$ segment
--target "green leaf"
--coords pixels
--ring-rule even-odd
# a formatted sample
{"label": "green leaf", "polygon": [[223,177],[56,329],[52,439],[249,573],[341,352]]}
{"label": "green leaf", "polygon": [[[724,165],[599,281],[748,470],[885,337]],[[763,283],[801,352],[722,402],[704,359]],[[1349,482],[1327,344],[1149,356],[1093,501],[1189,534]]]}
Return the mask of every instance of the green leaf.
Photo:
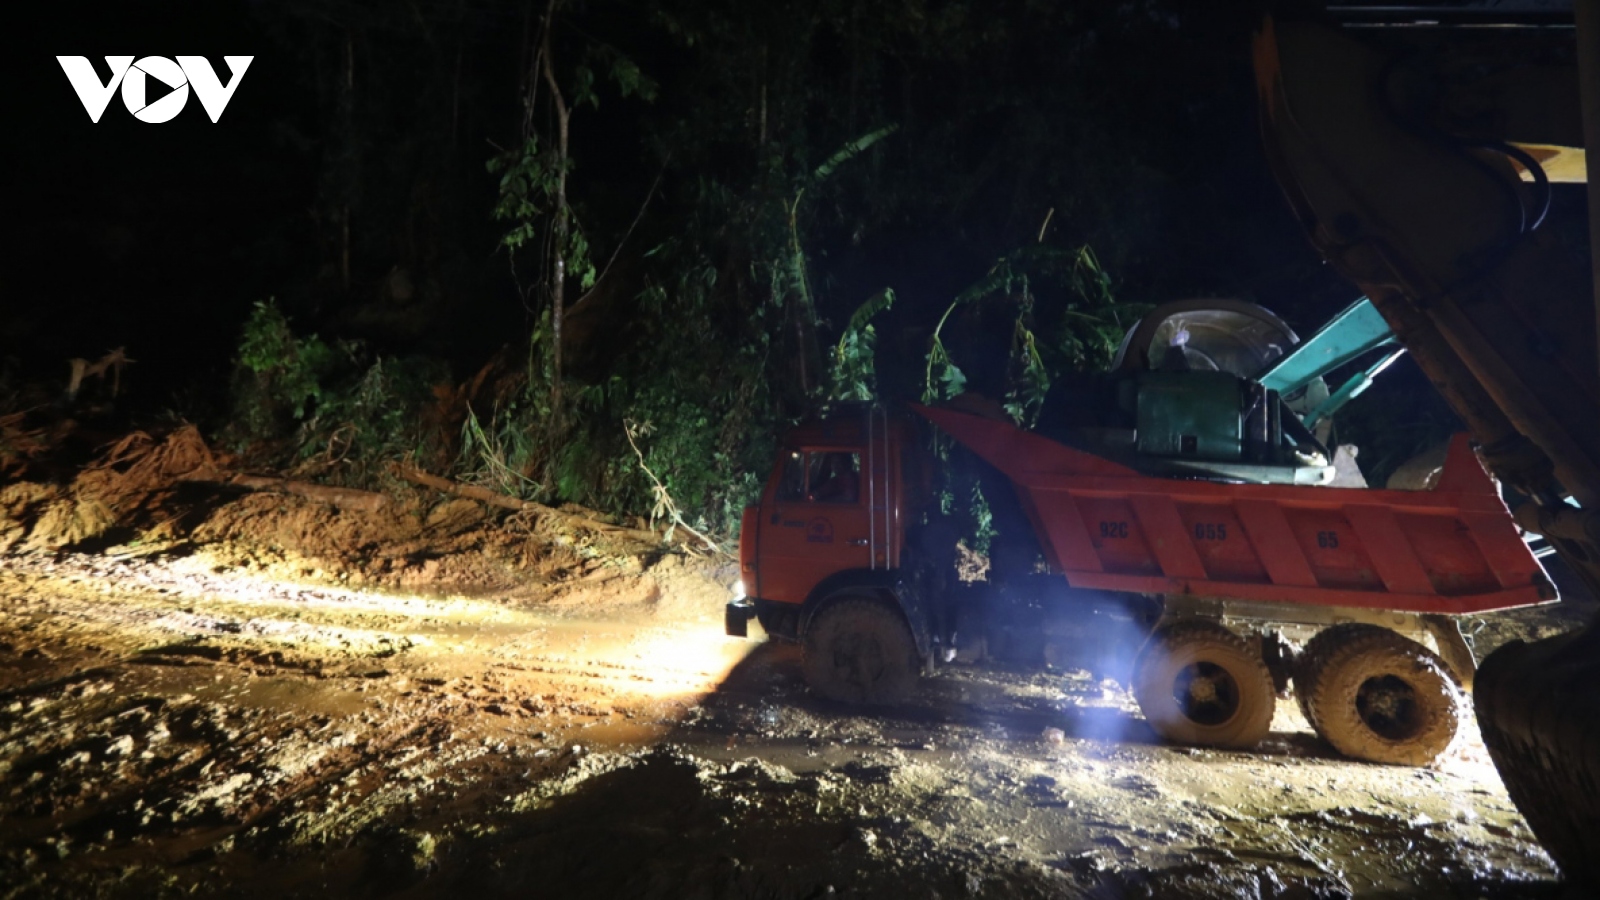
{"label": "green leaf", "polygon": [[868,133],[839,149],[812,173],[811,182],[818,183],[828,178],[838,167],[898,130],[898,124],[891,124]]}
{"label": "green leaf", "polygon": [[953,364],[947,364],[941,377],[944,384],[946,400],[965,392],[967,380],[961,369]]}
{"label": "green leaf", "polygon": [[597,109],[599,105],[599,97],[594,88],[594,73],[588,66],[580,65],[576,70],[573,94],[575,107],[587,103]]}
{"label": "green leaf", "polygon": [[875,364],[874,355],[876,334],[870,320],[873,316],[891,307],[895,297],[892,289],[886,288],[862,304],[851,317],[835,346],[829,392],[829,398],[836,401],[853,400],[869,401],[874,399]]}

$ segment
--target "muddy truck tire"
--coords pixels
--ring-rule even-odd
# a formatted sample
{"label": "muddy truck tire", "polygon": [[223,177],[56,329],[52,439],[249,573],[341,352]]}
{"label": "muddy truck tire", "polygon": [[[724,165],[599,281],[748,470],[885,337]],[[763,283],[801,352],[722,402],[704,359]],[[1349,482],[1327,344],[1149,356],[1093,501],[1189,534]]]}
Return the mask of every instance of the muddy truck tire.
{"label": "muddy truck tire", "polygon": [[1315,719],[1310,703],[1312,687],[1317,681],[1323,664],[1330,650],[1343,644],[1354,635],[1371,631],[1382,631],[1378,626],[1353,623],[1332,626],[1318,632],[1306,645],[1295,665],[1293,680],[1294,693],[1301,713],[1313,730],[1320,734],[1320,728]]}
{"label": "muddy truck tire", "polygon": [[1473,694],[1482,738],[1510,796],[1532,830],[1570,881],[1600,895],[1600,623],[1593,623],[1581,632],[1529,643],[1516,640],[1491,653],[1479,669]]}
{"label": "muddy truck tire", "polygon": [[1275,709],[1276,693],[1273,679],[1263,659],[1245,640],[1220,624],[1202,620],[1182,620],[1157,628],[1141,650],[1135,663],[1132,690],[1148,722],[1158,735],[1170,742],[1233,749],[1250,749],[1268,733]]}
{"label": "muddy truck tire", "polygon": [[1419,766],[1432,762],[1454,742],[1465,713],[1465,704],[1457,682],[1448,665],[1428,648],[1397,633],[1375,626],[1330,629],[1327,646],[1319,650],[1306,684],[1301,685],[1310,719],[1318,734],[1344,756],[1384,764]]}
{"label": "muddy truck tire", "polygon": [[873,598],[852,597],[832,602],[818,612],[808,626],[802,643],[802,669],[807,682],[819,695],[837,701],[859,704],[890,704],[910,696],[921,670],[913,635],[900,612]]}

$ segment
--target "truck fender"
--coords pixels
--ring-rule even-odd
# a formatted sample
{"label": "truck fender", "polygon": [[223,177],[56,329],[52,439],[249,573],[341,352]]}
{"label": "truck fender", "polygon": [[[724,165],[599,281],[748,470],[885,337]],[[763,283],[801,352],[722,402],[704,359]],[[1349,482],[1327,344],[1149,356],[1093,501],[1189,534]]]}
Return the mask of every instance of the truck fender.
{"label": "truck fender", "polygon": [[815,615],[832,603],[850,596],[872,596],[900,611],[911,631],[919,656],[925,660],[931,658],[933,643],[929,604],[905,581],[898,570],[849,570],[833,574],[816,585],[802,606],[797,638],[803,640]]}

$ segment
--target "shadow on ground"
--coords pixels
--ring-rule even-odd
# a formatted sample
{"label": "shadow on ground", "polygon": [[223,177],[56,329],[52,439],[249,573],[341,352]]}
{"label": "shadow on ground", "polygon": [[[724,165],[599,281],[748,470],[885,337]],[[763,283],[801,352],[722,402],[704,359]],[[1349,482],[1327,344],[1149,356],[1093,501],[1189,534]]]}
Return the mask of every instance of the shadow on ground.
{"label": "shadow on ground", "polygon": [[[864,897],[1317,898],[1362,895],[1494,898],[1560,898],[1556,883],[1492,870],[1431,822],[1351,809],[1254,821],[1232,812],[1209,817],[1139,773],[1138,759],[1180,756],[1184,762],[1250,765],[1267,770],[1291,760],[1335,761],[1309,734],[1277,733],[1255,756],[1162,748],[1139,716],[1125,709],[1081,704],[1084,697],[1038,690],[1041,675],[958,670],[926,684],[913,703],[869,716],[810,697],[801,684],[797,655],[789,646],[761,645],[662,744],[630,756],[578,756],[562,778],[579,780],[558,791],[509,801],[511,809],[483,816],[481,834],[435,849],[426,863],[379,852],[368,863],[405,897],[476,896],[781,898]],[[1116,809],[1063,778],[1027,773],[1075,754],[1104,776],[1103,794],[1134,791],[1173,808],[1172,826],[1162,831],[1110,820]],[[1380,892],[1350,871],[1375,855],[1396,872]],[[997,834],[1005,824],[1040,818],[1056,821],[1038,841]],[[1060,746],[1040,740],[1051,726],[1065,733]],[[1102,695],[1101,685],[1079,685],[1081,695]],[[1217,818],[1221,828],[1184,823]]]}

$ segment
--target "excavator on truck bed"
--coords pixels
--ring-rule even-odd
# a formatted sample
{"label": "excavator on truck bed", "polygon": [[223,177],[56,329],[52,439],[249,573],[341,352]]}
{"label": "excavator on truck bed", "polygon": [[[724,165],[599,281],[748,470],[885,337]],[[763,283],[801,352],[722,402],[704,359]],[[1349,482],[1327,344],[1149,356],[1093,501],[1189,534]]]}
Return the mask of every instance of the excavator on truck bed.
{"label": "excavator on truck bed", "polygon": [[[1556,590],[1520,535],[1494,484],[1462,437],[1452,445],[1436,482],[1429,490],[1372,490],[1326,449],[1315,428],[1397,354],[1388,325],[1364,298],[1305,342],[1272,313],[1245,301],[1212,299],[1165,303],[1129,330],[1109,372],[1059,380],[1046,398],[1036,431],[1022,430],[992,401],[967,393],[941,408],[849,404],[802,424],[788,434],[759,505],[747,508],[741,532],[742,597],[728,607],[728,633],[743,634],[751,617],[771,636],[803,643],[806,680],[821,695],[850,702],[894,702],[937,662],[995,657],[1089,668],[1129,684],[1152,728],[1173,742],[1248,749],[1267,735],[1278,696],[1293,682],[1304,712],[1319,734],[1348,756],[1394,764],[1424,765],[1445,750],[1456,736],[1475,662],[1452,616],[1551,602]],[[978,475],[998,527],[984,584],[960,586],[952,575],[957,528],[934,504],[935,434],[965,448],[958,467]],[[1375,354],[1378,360],[1329,393],[1321,376]]]}
{"label": "excavator on truck bed", "polygon": [[[1269,163],[1296,216],[1322,257],[1365,292],[1415,361],[1469,429],[1490,471],[1523,499],[1514,512],[1519,525],[1545,538],[1592,594],[1600,598],[1600,343],[1596,340],[1600,277],[1586,279],[1585,264],[1544,222],[1555,182],[1588,182],[1591,263],[1600,256],[1600,175],[1581,149],[1600,140],[1600,4],[1579,0],[1569,9],[1525,8],[1514,21],[1496,19],[1510,12],[1487,4],[1438,7],[1331,8],[1312,18],[1268,20],[1256,36],[1254,54],[1261,127]],[[1485,660],[1475,680],[1474,701],[1483,738],[1512,799],[1568,878],[1600,892],[1600,623],[1573,634],[1500,648]]]}

